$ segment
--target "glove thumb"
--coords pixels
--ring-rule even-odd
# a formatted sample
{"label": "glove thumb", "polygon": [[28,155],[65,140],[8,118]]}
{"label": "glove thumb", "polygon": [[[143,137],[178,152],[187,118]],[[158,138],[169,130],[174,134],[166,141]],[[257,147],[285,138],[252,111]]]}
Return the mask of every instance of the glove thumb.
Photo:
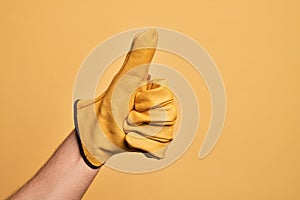
{"label": "glove thumb", "polygon": [[106,104],[111,104],[111,109],[113,113],[116,124],[121,128],[124,120],[126,117],[131,107],[132,102],[131,97],[135,90],[140,86],[143,81],[147,80],[148,77],[149,65],[151,62],[155,52],[158,39],[158,35],[156,29],[149,29],[145,31],[136,35],[132,43],[130,52],[128,53],[122,66],[118,73],[116,74],[106,92],[105,98]]}

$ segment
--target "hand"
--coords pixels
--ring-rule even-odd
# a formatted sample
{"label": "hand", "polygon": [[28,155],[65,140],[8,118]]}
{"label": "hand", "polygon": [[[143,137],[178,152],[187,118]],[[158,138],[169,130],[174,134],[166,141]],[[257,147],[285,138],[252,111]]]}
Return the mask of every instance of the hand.
{"label": "hand", "polygon": [[167,147],[173,138],[173,126],[175,122],[177,114],[173,94],[170,89],[166,86],[165,80],[159,79],[149,80],[148,70],[156,49],[157,41],[157,31],[150,29],[136,36],[133,41],[130,52],[128,53],[121,69],[115,76],[106,91],[96,99],[90,100],[77,100],[74,105],[74,114],[76,130],[78,135],[82,156],[88,165],[94,169],[105,163],[108,158],[115,154],[126,151],[143,152],[147,157],[158,158],[163,158]]}

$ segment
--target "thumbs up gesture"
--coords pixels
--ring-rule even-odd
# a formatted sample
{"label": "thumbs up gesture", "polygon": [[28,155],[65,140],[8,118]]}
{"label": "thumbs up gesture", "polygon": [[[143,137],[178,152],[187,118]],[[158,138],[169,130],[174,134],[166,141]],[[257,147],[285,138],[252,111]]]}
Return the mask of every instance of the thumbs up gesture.
{"label": "thumbs up gesture", "polygon": [[173,139],[173,129],[177,115],[173,92],[166,86],[166,80],[162,79],[149,80],[149,66],[155,53],[158,37],[157,33],[154,29],[151,29],[139,34],[134,38],[130,49],[121,68],[103,94],[95,99],[89,100],[77,100],[74,105],[74,116],[75,126],[81,154],[86,163],[92,168],[97,168],[104,164],[112,155],[128,151],[144,153],[147,157],[160,159],[164,157],[167,147]]}

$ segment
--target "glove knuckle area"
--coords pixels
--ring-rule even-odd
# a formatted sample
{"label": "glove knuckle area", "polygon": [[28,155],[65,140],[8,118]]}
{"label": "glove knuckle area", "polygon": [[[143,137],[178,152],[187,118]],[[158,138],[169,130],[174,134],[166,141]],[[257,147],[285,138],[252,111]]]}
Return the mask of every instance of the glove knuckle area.
{"label": "glove knuckle area", "polygon": [[148,110],[153,107],[161,105],[162,106],[168,104],[168,102],[172,102],[174,99],[173,93],[167,88],[163,86],[161,86],[157,84],[151,84],[151,86],[146,86],[149,88],[145,89],[145,85],[137,91],[134,101],[134,105],[136,110],[139,111],[143,111]]}

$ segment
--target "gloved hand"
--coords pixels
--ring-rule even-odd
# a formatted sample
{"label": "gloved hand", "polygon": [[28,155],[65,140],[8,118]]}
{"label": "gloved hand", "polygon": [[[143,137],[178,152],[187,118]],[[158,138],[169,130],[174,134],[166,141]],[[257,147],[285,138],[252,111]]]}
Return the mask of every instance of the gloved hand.
{"label": "gloved hand", "polygon": [[86,163],[92,168],[97,168],[104,164],[108,158],[115,154],[126,151],[143,152],[147,157],[158,158],[163,158],[167,147],[173,138],[173,128],[177,115],[173,94],[162,79],[149,80],[148,69],[155,52],[157,43],[157,33],[153,28],[137,35],[133,40],[130,52],[128,53],[120,70],[115,76],[106,91],[96,99],[88,100],[77,100],[74,105],[74,120],[81,154]]}

